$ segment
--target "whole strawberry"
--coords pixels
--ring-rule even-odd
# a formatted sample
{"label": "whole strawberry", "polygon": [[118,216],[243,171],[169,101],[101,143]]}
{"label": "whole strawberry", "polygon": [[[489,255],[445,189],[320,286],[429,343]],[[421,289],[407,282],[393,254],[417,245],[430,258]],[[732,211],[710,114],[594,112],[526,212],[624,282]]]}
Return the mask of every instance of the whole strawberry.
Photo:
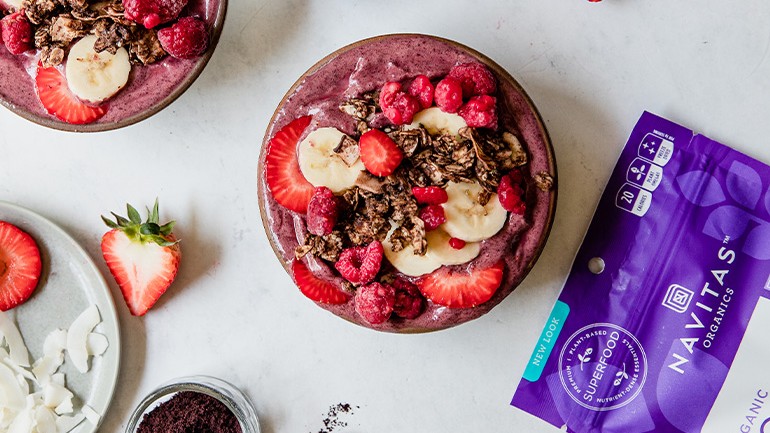
{"label": "whole strawberry", "polygon": [[181,253],[179,242],[172,232],[175,222],[172,221],[159,226],[158,202],[157,199],[151,212],[148,208],[148,219],[143,223],[138,211],[127,203],[128,219],[112,213],[116,220],[113,221],[102,216],[103,221],[111,230],[103,235],[101,245],[103,256],[110,271],[119,286],[130,311],[134,316],[142,316],[152,307],[173,281],[179,268]]}

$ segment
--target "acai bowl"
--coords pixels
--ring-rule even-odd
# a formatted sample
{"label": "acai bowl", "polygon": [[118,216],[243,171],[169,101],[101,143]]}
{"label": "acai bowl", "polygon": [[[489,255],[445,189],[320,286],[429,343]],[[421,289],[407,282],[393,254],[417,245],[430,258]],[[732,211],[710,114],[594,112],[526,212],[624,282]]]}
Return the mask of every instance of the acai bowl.
{"label": "acai bowl", "polygon": [[0,46],[0,103],[25,119],[47,127],[74,132],[92,132],[116,129],[144,120],[166,107],[184,92],[200,74],[212,55],[223,27],[228,0],[0,0],[0,26],[3,42]]}
{"label": "acai bowl", "polygon": [[267,128],[258,165],[258,196],[263,223],[274,251],[302,294],[333,314],[354,323],[380,331],[406,333],[434,331],[454,326],[480,317],[508,296],[528,274],[544,247],[554,216],[556,200],[556,166],[550,139],[535,106],[514,78],[488,57],[459,43],[427,35],[399,34],[371,38],[344,47],[320,61],[299,78],[279,104]]}

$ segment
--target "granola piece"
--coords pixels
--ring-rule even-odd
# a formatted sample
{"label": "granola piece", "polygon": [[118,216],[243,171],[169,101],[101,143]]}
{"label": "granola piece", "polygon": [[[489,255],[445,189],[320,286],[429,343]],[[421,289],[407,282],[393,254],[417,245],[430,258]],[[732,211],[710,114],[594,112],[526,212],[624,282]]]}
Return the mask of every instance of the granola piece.
{"label": "granola piece", "polygon": [[400,223],[419,213],[418,205],[416,200],[411,192],[411,186],[407,179],[400,176],[392,176],[388,178],[388,183],[385,187],[385,195],[388,197],[390,206],[390,217],[395,223]]}
{"label": "granola piece", "polygon": [[67,45],[76,39],[85,36],[88,31],[87,25],[82,21],[75,19],[69,14],[62,14],[55,18],[50,25],[50,37],[53,42],[56,42],[62,45]]}
{"label": "granola piece", "polygon": [[41,65],[46,68],[57,66],[63,63],[65,55],[64,49],[60,46],[56,45],[47,45],[42,48],[40,57]]}
{"label": "granola piece", "polygon": [[361,171],[361,172],[355,182],[355,186],[358,186],[361,190],[376,194],[380,194],[383,193],[383,188],[386,182],[386,181],[378,177],[377,177],[366,171]]}
{"label": "granola piece", "polygon": [[380,216],[367,217],[360,214],[356,214],[348,225],[345,231],[350,241],[354,245],[359,246],[368,244],[376,240],[381,241],[385,239],[389,230],[390,225],[384,217]]}
{"label": "granola piece", "polygon": [[427,241],[425,238],[425,232],[424,223],[418,216],[412,216],[400,226],[393,230],[389,238],[391,245],[392,252],[398,252],[410,245],[413,250],[415,255],[424,255],[427,250]]}
{"label": "granola piece", "polygon": [[349,167],[355,164],[360,158],[360,149],[356,140],[347,135],[343,135],[338,145],[332,151]]}
{"label": "granola piece", "polygon": [[60,4],[54,0],[24,0],[22,6],[29,21],[33,24],[38,25],[42,24],[54,15],[56,11],[60,9]]}
{"label": "granola piece", "polygon": [[94,50],[97,52],[107,51],[111,54],[115,54],[119,48],[127,45],[132,38],[132,34],[130,28],[115,22],[107,18],[101,18],[95,22],[92,29],[92,33],[98,37],[94,45]]}
{"label": "granola piece", "polygon": [[411,157],[415,152],[423,148],[430,146],[431,142],[431,138],[427,131],[424,127],[421,126],[414,129],[406,129],[402,127],[392,132],[390,136],[394,141],[402,150],[407,157]]}
{"label": "granola piece", "polygon": [[64,6],[69,8],[73,10],[84,10],[88,8],[88,0],[60,0],[60,2],[64,4]]}
{"label": "granola piece", "polygon": [[336,262],[343,249],[343,237],[340,231],[334,231],[326,236],[318,236],[307,233],[303,245],[298,246],[295,250],[295,256],[298,260],[308,254],[312,255],[331,262]]}
{"label": "granola piece", "polygon": [[373,101],[362,99],[357,99],[350,99],[342,103],[339,107],[340,111],[362,121],[369,119],[375,113],[376,107]]}
{"label": "granola piece", "polygon": [[157,62],[167,54],[162,47],[158,39],[155,31],[150,29],[144,29],[137,26],[135,32],[134,37],[129,44],[129,51],[131,58],[134,62],[138,62],[145,65]]}
{"label": "granola piece", "polygon": [[356,132],[358,136],[363,135],[363,134],[371,129],[366,121],[358,121],[356,125]]}
{"label": "granola piece", "polygon": [[554,179],[549,173],[545,171],[540,171],[542,172],[537,173],[533,178],[535,185],[540,189],[544,191],[549,191],[553,188],[554,184]]}
{"label": "granola piece", "polygon": [[97,20],[100,16],[98,12],[90,8],[81,9],[73,10],[69,13],[73,16],[72,17],[80,21],[85,22],[93,22]]}
{"label": "granola piece", "polygon": [[527,154],[519,139],[515,135],[507,131],[502,134],[502,139],[504,143],[508,146],[511,152],[510,160],[512,161],[514,167],[519,167],[527,164],[528,160]]}
{"label": "granola piece", "polygon": [[34,39],[34,43],[36,48],[41,49],[52,44],[50,30],[50,26],[42,26],[35,30]]}

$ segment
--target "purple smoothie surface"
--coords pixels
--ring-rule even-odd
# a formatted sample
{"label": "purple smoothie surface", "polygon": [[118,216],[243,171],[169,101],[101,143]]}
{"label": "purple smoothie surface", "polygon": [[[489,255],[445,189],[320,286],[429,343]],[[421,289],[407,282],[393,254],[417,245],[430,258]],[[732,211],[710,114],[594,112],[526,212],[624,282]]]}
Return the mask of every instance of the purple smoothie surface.
{"label": "purple smoothie surface", "polygon": [[[425,311],[414,320],[392,319],[380,325],[371,325],[362,320],[355,311],[353,298],[343,305],[316,304],[349,321],[377,330],[393,332],[420,332],[447,328],[478,318],[503,300],[523,280],[542,249],[550,229],[555,205],[555,189],[548,192],[536,188],[530,179],[536,174],[544,171],[556,178],[550,144],[538,115],[521,88],[495,64],[470,50],[445,40],[423,35],[393,35],[366,41],[344,48],[315,66],[293,87],[276,112],[266,134],[260,159],[259,198],[268,237],[286,269],[294,259],[294,250],[299,244],[305,231],[304,216],[285,209],[274,200],[266,186],[263,168],[266,144],[282,127],[298,117],[312,115],[312,121],[304,135],[320,127],[332,126],[348,134],[355,133],[355,120],[337,108],[345,100],[379,88],[387,81],[405,81],[423,73],[433,79],[445,76],[455,64],[479,61],[487,65],[499,81],[497,94],[501,129],[517,132],[528,150],[530,162],[522,168],[528,179],[526,216],[522,217],[511,213],[503,229],[491,238],[482,242],[480,255],[469,263],[449,267],[457,270],[489,267],[502,259],[506,262],[502,285],[489,301],[474,308],[454,309],[427,302]],[[340,287],[343,279],[325,262],[309,255],[303,259],[315,275]]]}
{"label": "purple smoothie surface", "polygon": [[[168,56],[151,65],[133,65],[127,85],[104,104],[108,109],[106,114],[91,125],[113,123],[142,114],[152,109],[160,102],[184,85],[184,81],[195,70],[202,67],[206,60],[205,53],[202,57],[191,59],[178,59]],[[17,56],[12,54],[4,47],[0,46],[0,99],[17,111],[22,111],[29,115],[59,121],[55,117],[49,114],[38,98],[35,88],[35,79],[38,57],[34,50]],[[211,36],[214,32],[214,25],[220,9],[220,0],[191,0],[180,16],[197,16],[205,22]],[[214,46],[210,45],[207,50],[213,50]],[[59,69],[64,70],[63,64]]]}

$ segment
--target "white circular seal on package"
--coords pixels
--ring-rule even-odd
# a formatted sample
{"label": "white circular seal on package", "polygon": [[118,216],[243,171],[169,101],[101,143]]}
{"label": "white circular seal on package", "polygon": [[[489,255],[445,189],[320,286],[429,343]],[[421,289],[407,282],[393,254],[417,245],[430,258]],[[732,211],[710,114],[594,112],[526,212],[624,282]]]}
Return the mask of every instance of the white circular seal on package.
{"label": "white circular seal on package", "polygon": [[595,411],[607,411],[620,408],[630,403],[640,394],[647,377],[648,367],[646,355],[638,339],[624,328],[610,323],[599,323],[586,326],[577,331],[568,339],[561,352],[559,360],[559,374],[562,385],[570,397],[582,407]]}

